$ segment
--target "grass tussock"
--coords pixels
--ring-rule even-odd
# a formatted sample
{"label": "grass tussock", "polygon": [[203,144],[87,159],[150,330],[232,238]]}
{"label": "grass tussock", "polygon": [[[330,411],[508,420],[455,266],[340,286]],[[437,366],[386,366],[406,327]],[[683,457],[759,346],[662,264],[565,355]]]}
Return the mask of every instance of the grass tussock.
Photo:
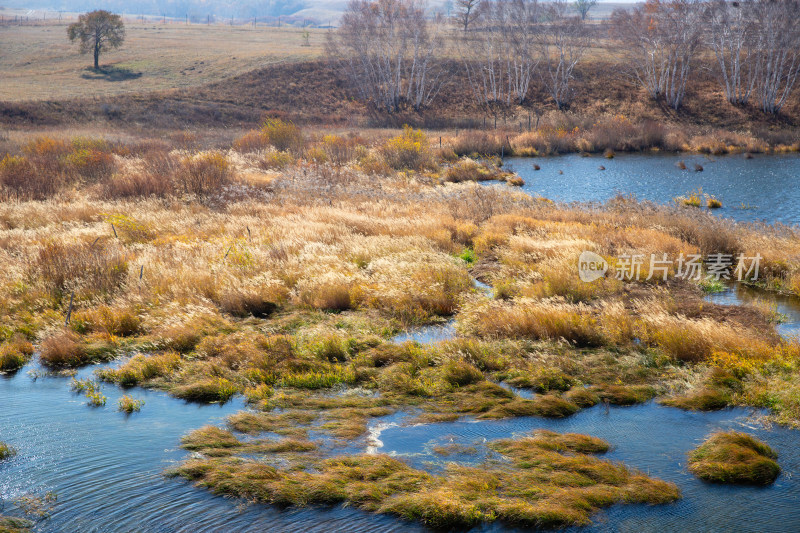
{"label": "grass tussock", "polygon": [[10,517],[0,516],[0,533],[29,533],[34,526],[34,522],[25,519]]}
{"label": "grass tussock", "polygon": [[4,442],[0,441],[0,461],[3,461],[12,457],[17,454],[17,450]]}
{"label": "grass tussock", "polygon": [[90,363],[92,360],[91,355],[86,346],[78,335],[73,332],[66,330],[61,330],[50,335],[41,342],[40,349],[40,358],[43,365],[53,368],[65,368],[78,367]]}
{"label": "grass tussock", "polygon": [[131,414],[135,412],[139,412],[144,405],[146,401],[139,399],[135,399],[129,396],[125,395],[119,399],[118,404],[118,410],[127,414]]}
{"label": "grass tussock", "polygon": [[719,483],[735,483],[765,485],[773,482],[781,471],[776,461],[777,455],[769,446],[749,435],[739,432],[731,431],[729,432],[719,432],[712,435],[701,445],[689,454],[689,470],[698,477],[707,481]]}
{"label": "grass tussock", "polygon": [[29,362],[34,352],[33,346],[27,339],[20,335],[16,335],[8,340],[0,343],[0,372],[15,372]]}
{"label": "grass tussock", "polygon": [[717,387],[703,387],[681,395],[663,399],[660,403],[673,407],[689,410],[717,410],[722,409],[731,404],[732,398],[730,391]]}
{"label": "grass tussock", "polygon": [[214,451],[205,458],[189,460],[172,472],[221,494],[246,498],[269,504],[303,506],[313,504],[349,504],[367,511],[392,514],[436,528],[468,527],[495,521],[529,527],[563,527],[590,523],[589,516],[599,508],[621,502],[664,503],[672,501],[680,495],[675,486],[628,470],[625,466],[598,459],[586,454],[604,453],[609,447],[603,440],[583,435],[542,432],[521,439],[493,441],[488,446],[506,457],[506,461],[491,462],[479,468],[451,463],[441,475],[434,475],[413,468],[395,458],[383,455],[341,456],[304,462],[306,468],[279,468],[255,461],[228,457],[224,450],[237,446],[231,433],[205,429],[195,438],[190,436],[184,442],[194,449]]}

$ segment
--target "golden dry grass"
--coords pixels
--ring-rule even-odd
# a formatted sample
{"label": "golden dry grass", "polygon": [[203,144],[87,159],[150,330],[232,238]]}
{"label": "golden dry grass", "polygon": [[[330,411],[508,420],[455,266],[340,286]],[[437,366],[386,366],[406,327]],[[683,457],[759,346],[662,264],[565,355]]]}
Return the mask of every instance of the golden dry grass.
{"label": "golden dry grass", "polygon": [[286,28],[194,24],[152,22],[143,24],[134,20],[126,20],[126,41],[120,49],[101,55],[101,66],[108,74],[96,73],[91,69],[91,58],[78,52],[78,48],[68,42],[66,29],[68,22],[31,25],[7,25],[0,27],[0,71],[4,80],[0,99],[8,101],[53,100],[81,97],[98,97],[190,87],[218,81],[277,62],[306,60],[320,57],[325,38],[325,30],[310,29],[310,46],[304,47],[300,28]]}

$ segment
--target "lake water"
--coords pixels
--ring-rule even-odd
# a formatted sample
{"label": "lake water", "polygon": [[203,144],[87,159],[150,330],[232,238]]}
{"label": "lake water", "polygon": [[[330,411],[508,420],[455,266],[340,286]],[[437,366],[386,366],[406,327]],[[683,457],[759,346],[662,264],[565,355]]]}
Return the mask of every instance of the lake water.
{"label": "lake water", "polygon": [[[36,532],[81,533],[253,532],[276,531],[407,531],[408,525],[390,517],[378,516],[340,507],[281,511],[276,508],[258,505],[240,506],[240,502],[216,496],[179,479],[165,478],[163,472],[186,457],[187,453],[179,448],[181,436],[206,424],[222,425],[223,418],[245,407],[241,401],[233,401],[223,406],[190,404],[161,392],[137,388],[126,391],[112,385],[104,385],[103,392],[108,398],[106,407],[93,408],[86,405],[86,399],[70,390],[70,378],[44,377],[34,380],[27,373],[30,366],[12,376],[0,376],[0,439],[18,449],[18,456],[0,463],[0,514],[22,516],[12,503],[16,498],[27,495],[43,496],[52,490],[58,498],[49,519],[37,523]],[[141,411],[128,416],[117,411],[117,401],[125,393],[146,401]],[[82,369],[77,377],[90,377],[96,366]]]}
{"label": "lake water", "polygon": [[[162,472],[187,456],[179,447],[180,436],[207,423],[221,425],[223,417],[245,407],[239,402],[201,406],[174,399],[161,392],[136,389],[126,391],[107,384],[102,391],[108,398],[107,407],[88,408],[83,397],[69,390],[70,378],[42,377],[34,380],[27,373],[27,368],[13,376],[0,378],[0,437],[20,450],[13,460],[0,463],[0,509],[4,514],[19,515],[12,502],[16,497],[54,492],[59,496],[49,519],[38,522],[35,532],[153,532],[355,531],[360,532],[425,531],[423,527],[386,516],[374,515],[339,506],[285,511],[262,505],[243,506],[237,501],[218,497],[178,479],[165,478]],[[445,461],[475,462],[486,456],[485,441],[523,434],[539,428],[563,432],[587,433],[608,440],[614,449],[604,456],[679,485],[684,495],[680,501],[664,506],[616,505],[593,516],[594,525],[579,531],[792,531],[800,529],[800,516],[795,512],[800,499],[800,451],[797,432],[779,427],[766,429],[749,420],[750,410],[732,409],[709,413],[691,413],[650,403],[638,406],[585,409],[567,419],[555,420],[529,417],[506,420],[477,421],[470,419],[427,425],[404,425],[403,413],[375,420],[362,444],[347,450],[390,454],[405,458],[414,466],[437,472]],[[697,480],[685,470],[685,455],[716,429],[737,429],[753,434],[776,449],[783,472],[774,484],[765,488],[711,485]],[[125,392],[147,401],[141,412],[127,416],[116,411],[116,401]],[[477,447],[478,454],[441,458],[433,453],[432,447],[451,443]],[[501,524],[489,524],[474,531],[503,531],[509,529]],[[89,377],[96,366],[81,370],[78,377]]]}
{"label": "lake water", "polygon": [[[380,435],[381,446],[378,451],[402,457],[418,468],[430,468],[443,460],[432,451],[435,446],[456,444],[477,449],[475,455],[451,455],[446,460],[470,461],[479,464],[486,456],[485,441],[524,435],[536,429],[590,434],[607,440],[614,448],[602,458],[618,461],[658,478],[676,483],[682,491],[682,499],[668,505],[618,505],[602,510],[592,517],[593,525],[573,531],[624,532],[692,532],[727,531],[752,532],[800,530],[800,515],[797,511],[800,500],[800,449],[797,445],[800,432],[778,427],[767,429],[750,420],[751,410],[738,408],[712,412],[689,412],[649,403],[631,407],[610,407],[608,414],[602,406],[582,410],[566,419],[546,419],[530,417],[491,421],[467,419],[451,422],[404,427],[398,426],[385,428]],[[716,485],[702,482],[686,470],[686,454],[714,431],[732,429],[748,433],[766,442],[778,452],[782,473],[775,483],[766,487]],[[496,531],[509,529],[495,524],[479,529]]]}
{"label": "lake water", "polygon": [[[769,223],[800,224],[800,155],[755,155],[753,159],[746,160],[743,155],[709,156],[685,154],[668,155],[619,154],[614,159],[606,159],[601,156],[583,157],[577,154],[561,156],[541,158],[506,158],[503,163],[520,175],[526,182],[522,189],[528,193],[563,202],[584,202],[605,201],[619,194],[634,194],[638,200],[648,200],[659,203],[670,203],[674,197],[685,195],[698,188],[722,201],[723,207],[714,211],[719,215],[742,221],[764,221]],[[676,165],[682,160],[688,168],[682,171]],[[704,167],[702,172],[693,171],[695,163]],[[541,166],[541,170],[534,170],[534,164]],[[602,165],[606,170],[598,169]]]}

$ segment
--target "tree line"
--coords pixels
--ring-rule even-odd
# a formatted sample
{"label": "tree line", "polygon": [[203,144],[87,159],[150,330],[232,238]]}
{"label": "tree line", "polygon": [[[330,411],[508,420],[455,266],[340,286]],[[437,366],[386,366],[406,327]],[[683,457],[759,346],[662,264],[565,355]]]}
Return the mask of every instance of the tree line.
{"label": "tree line", "polygon": [[329,35],[327,50],[329,57],[345,73],[362,98],[377,107],[393,113],[408,105],[418,110],[433,103],[452,68],[463,68],[470,90],[479,103],[492,113],[527,102],[531,81],[541,81],[559,110],[568,106],[572,100],[576,66],[586,58],[587,51],[601,39],[610,39],[622,53],[616,74],[633,79],[653,98],[679,110],[685,98],[687,82],[701,69],[713,69],[729,102],[737,106],[755,102],[766,113],[779,113],[793,89],[800,70],[800,30],[796,29],[800,13],[800,0],[650,0],[631,8],[616,9],[609,20],[592,24],[586,20],[594,1],[482,0],[456,0],[450,20],[440,14],[429,17],[425,0],[351,0],[337,30]]}

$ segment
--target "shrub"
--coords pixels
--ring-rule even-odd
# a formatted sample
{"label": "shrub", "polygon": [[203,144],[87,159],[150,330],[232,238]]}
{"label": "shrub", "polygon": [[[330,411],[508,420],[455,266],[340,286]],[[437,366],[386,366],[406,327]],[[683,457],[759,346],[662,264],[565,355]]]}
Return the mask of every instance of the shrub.
{"label": "shrub", "polygon": [[52,196],[59,190],[61,183],[60,175],[46,172],[36,167],[27,157],[6,155],[0,162],[0,186],[5,197],[21,200],[43,200]]}
{"label": "shrub", "polygon": [[444,180],[448,182],[480,181],[493,179],[495,175],[484,165],[482,165],[470,159],[463,159],[456,164],[448,167],[444,174]]}
{"label": "shrub", "polygon": [[356,157],[359,148],[364,141],[357,137],[346,138],[335,135],[325,135],[322,140],[322,148],[332,163],[339,165],[343,165],[351,161]]}
{"label": "shrub", "polygon": [[773,482],[780,473],[780,468],[776,461],[777,455],[769,446],[749,435],[739,432],[732,431],[714,433],[704,443],[689,454],[689,471],[707,481],[721,483],[736,483],[765,485]]}
{"label": "shrub", "polygon": [[94,407],[100,407],[106,405],[107,399],[102,393],[97,390],[86,393],[87,400],[87,405]]}
{"label": "shrub", "polygon": [[106,198],[119,198],[152,197],[164,198],[173,192],[173,184],[171,175],[159,176],[149,172],[134,172],[129,174],[119,174],[115,175],[108,181],[104,185],[103,193]]}
{"label": "shrub", "polygon": [[289,167],[295,163],[295,158],[287,151],[274,151],[266,154],[263,159],[259,162],[259,166],[263,169],[268,170],[280,170]]}
{"label": "shrub", "polygon": [[466,130],[453,139],[451,146],[454,153],[459,156],[477,157],[494,155],[499,156],[503,150],[503,143],[497,135],[492,134],[482,131],[470,130]]}
{"label": "shrub", "polygon": [[243,136],[234,141],[232,148],[241,153],[252,153],[264,150],[270,145],[268,136],[262,131],[251,130],[243,135]]}
{"label": "shrub", "polygon": [[114,156],[110,153],[90,148],[81,148],[67,155],[66,161],[71,171],[86,179],[93,181],[99,181],[106,178],[112,174],[115,167]]}
{"label": "shrub", "polygon": [[67,330],[62,330],[45,338],[41,344],[40,349],[40,358],[43,365],[53,368],[72,367],[82,366],[90,362],[90,356],[86,347],[75,333]]}
{"label": "shrub", "polygon": [[18,335],[13,338],[0,344],[0,372],[13,372],[24,366],[30,359],[34,351],[31,343],[27,341],[24,337]]}
{"label": "shrub", "polygon": [[417,171],[429,168],[433,165],[432,155],[430,151],[427,138],[421,130],[415,130],[409,126],[404,126],[403,133],[387,141],[381,148],[381,152],[387,164],[392,168],[396,170],[415,170]]}
{"label": "shrub", "polygon": [[50,137],[42,136],[31,140],[22,147],[22,151],[27,155],[33,157],[42,157],[57,158],[66,156],[72,149],[71,145],[65,141],[58,139],[54,139]]}
{"label": "shrub", "polygon": [[265,137],[268,143],[279,151],[289,151],[298,152],[303,148],[304,141],[301,129],[291,122],[276,118],[270,119],[262,126],[262,133]]}
{"label": "shrub", "polygon": [[177,174],[177,181],[182,188],[184,192],[202,197],[217,193],[231,181],[231,173],[230,166],[224,155],[218,152],[207,152],[185,159]]}

